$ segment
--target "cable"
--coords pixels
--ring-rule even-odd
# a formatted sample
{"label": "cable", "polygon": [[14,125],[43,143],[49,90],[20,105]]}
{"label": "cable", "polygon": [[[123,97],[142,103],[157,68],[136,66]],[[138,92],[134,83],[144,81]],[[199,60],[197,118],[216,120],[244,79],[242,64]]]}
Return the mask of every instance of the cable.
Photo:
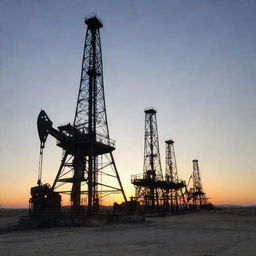
{"label": "cable", "polygon": [[42,176],[42,172],[43,156],[43,149],[44,147],[41,143],[40,148],[39,163],[38,175],[38,179],[37,183],[39,187],[42,183],[41,182]]}

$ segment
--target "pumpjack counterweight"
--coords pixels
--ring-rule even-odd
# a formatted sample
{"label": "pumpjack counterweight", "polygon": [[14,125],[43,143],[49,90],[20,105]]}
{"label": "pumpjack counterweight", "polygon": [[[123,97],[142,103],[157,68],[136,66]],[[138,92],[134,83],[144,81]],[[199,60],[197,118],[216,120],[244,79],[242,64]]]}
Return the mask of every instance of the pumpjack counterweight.
{"label": "pumpjack counterweight", "polygon": [[[115,150],[115,141],[110,139],[108,125],[104,92],[102,55],[100,35],[100,29],[104,26],[96,16],[85,20],[87,27],[84,46],[82,64],[80,83],[75,114],[74,120],[73,124],[68,124],[54,128],[52,122],[43,109],[38,116],[38,130],[41,143],[41,149],[43,149],[48,135],[50,135],[57,139],[57,144],[63,151],[63,155],[61,163],[51,189],[55,193],[70,194],[71,207],[73,214],[81,214],[87,205],[87,213],[92,214],[98,210],[102,199],[108,195],[121,193],[125,201],[127,201],[116,166],[112,152]],[[41,186],[41,175],[38,185]]]}

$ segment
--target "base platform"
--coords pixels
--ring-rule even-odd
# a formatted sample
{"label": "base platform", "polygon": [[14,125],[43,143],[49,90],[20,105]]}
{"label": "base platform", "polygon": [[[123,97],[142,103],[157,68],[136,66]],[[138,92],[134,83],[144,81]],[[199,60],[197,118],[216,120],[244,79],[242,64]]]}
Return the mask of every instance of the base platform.
{"label": "base platform", "polygon": [[116,223],[137,223],[145,221],[145,217],[140,215],[127,215],[121,214],[105,213],[96,214],[91,216],[81,215],[65,215],[53,216],[49,215],[39,216],[24,216],[20,217],[19,222],[19,226],[25,228],[53,227],[56,226],[99,226]]}

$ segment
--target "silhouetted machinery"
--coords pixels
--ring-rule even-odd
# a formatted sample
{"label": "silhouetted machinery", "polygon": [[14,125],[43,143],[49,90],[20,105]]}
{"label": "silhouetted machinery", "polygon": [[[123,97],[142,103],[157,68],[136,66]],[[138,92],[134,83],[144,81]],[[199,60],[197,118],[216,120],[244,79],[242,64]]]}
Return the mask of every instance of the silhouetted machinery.
{"label": "silhouetted machinery", "polygon": [[186,183],[184,180],[180,180],[178,176],[178,171],[175,153],[174,146],[174,141],[172,140],[167,140],[166,142],[165,140],[166,146],[166,154],[165,165],[166,169],[165,174],[165,178],[166,182],[168,185],[164,191],[164,203],[168,210],[169,208],[171,212],[179,211],[180,210],[184,210],[187,206],[185,198],[186,188]]}
{"label": "silhouetted machinery", "polygon": [[[200,172],[199,167],[198,160],[193,160],[193,172],[189,179],[187,193],[187,203],[191,206],[189,207],[198,208],[204,208],[208,204],[206,196],[206,194],[203,190],[203,189]],[[189,189],[190,182],[192,179],[192,185]]]}
{"label": "silhouetted machinery", "polygon": [[150,108],[145,110],[145,127],[144,150],[144,159],[143,174],[135,175],[131,176],[131,181],[135,188],[135,198],[144,206],[146,210],[153,210],[154,208],[158,208],[162,205],[161,198],[161,186],[163,179],[162,169],[161,165],[160,156],[158,134],[156,114],[156,109]]}
{"label": "silhouetted machinery", "polygon": [[[112,153],[115,149],[115,141],[110,139],[107,118],[104,91],[102,55],[99,29],[103,27],[102,22],[96,17],[92,17],[85,20],[87,26],[84,47],[80,83],[74,121],[65,125],[54,128],[53,123],[43,109],[40,113],[37,120],[38,133],[40,140],[40,152],[38,178],[37,186],[31,188],[30,211],[30,216],[57,216],[61,214],[62,195],[69,195],[71,203],[71,214],[75,216],[96,214],[99,210],[103,198],[108,195],[121,193],[126,206],[127,201]],[[147,210],[165,210],[172,211],[187,207],[185,202],[202,205],[206,203],[205,193],[203,191],[199,173],[198,162],[194,159],[193,186],[190,191],[187,190],[187,200],[184,199],[184,190],[187,184],[178,178],[175,154],[172,140],[166,141],[166,174],[164,178],[161,166],[156,115],[156,109],[150,108],[145,111],[145,138],[143,174],[132,176],[132,183],[135,187],[136,195],[130,203],[130,212],[135,213],[138,205]],[[63,150],[61,163],[52,186],[42,183],[42,174],[43,152],[48,135],[54,137],[57,141],[57,146]],[[114,209],[123,208],[123,205],[115,204]]]}
{"label": "silhouetted machinery", "polygon": [[31,195],[32,197],[29,202],[30,204],[30,211],[31,215],[37,216],[44,215],[59,215],[61,212],[61,197],[59,193],[53,191],[50,186],[49,184],[44,184],[39,186],[33,187],[31,189]]}
{"label": "silhouetted machinery", "polygon": [[144,209],[145,212],[173,212],[186,208],[186,201],[184,196],[186,183],[178,178],[176,160],[173,143],[175,142],[171,140],[166,140],[166,174],[164,179],[161,165],[159,145],[157,124],[156,113],[156,109],[150,108],[145,110],[145,128],[144,151],[144,163],[143,174],[136,175],[132,175],[131,180],[132,183],[135,187],[135,198]]}
{"label": "silhouetted machinery", "polygon": [[[125,202],[127,201],[116,166],[112,152],[115,148],[115,141],[110,139],[106,112],[103,78],[103,70],[101,46],[99,29],[103,26],[101,21],[97,17],[93,17],[85,20],[87,25],[82,64],[81,77],[74,122],[61,126],[56,129],[44,110],[41,111],[37,120],[38,131],[41,144],[40,147],[40,155],[38,179],[38,186],[31,188],[30,211],[31,215],[46,214],[51,214],[56,215],[60,214],[61,204],[61,198],[60,194],[66,194],[70,195],[71,207],[72,214],[81,214],[85,212],[90,215],[98,211],[102,198],[110,194],[122,193]],[[43,151],[48,134],[57,139],[57,144],[63,151],[62,160],[55,179],[52,185],[42,184],[41,178],[42,174],[42,169]]]}
{"label": "silhouetted machinery", "polygon": [[198,160],[193,160],[193,171],[187,186],[184,180],[179,179],[173,140],[166,140],[165,177],[163,174],[161,165],[156,114],[157,112],[154,108],[145,109],[145,128],[144,151],[144,163],[143,174],[135,175],[131,175],[131,182],[135,187],[135,195],[134,200],[136,200],[141,210],[147,213],[173,213],[182,212],[186,210],[201,209],[205,208],[210,210],[214,205],[208,204],[205,192],[204,193],[199,170]]}

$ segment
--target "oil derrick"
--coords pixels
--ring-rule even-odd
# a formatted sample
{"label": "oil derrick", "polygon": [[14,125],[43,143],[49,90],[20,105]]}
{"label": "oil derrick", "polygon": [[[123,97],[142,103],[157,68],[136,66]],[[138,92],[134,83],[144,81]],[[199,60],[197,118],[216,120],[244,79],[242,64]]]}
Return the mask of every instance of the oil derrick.
{"label": "oil derrick", "polygon": [[156,110],[152,108],[151,108],[144,111],[145,113],[145,129],[144,150],[144,160],[143,173],[145,173],[149,178],[154,180],[159,179],[163,180],[162,168],[161,166],[160,155],[159,146],[158,131],[157,127]]}
{"label": "oil derrick", "polygon": [[191,205],[195,208],[204,206],[207,204],[207,200],[206,195],[203,190],[203,188],[201,180],[199,167],[198,160],[193,160],[193,172],[190,178],[190,181],[192,178],[192,187],[188,192],[188,200]]}
{"label": "oil derrick", "polygon": [[[60,126],[57,129],[53,128],[52,122],[44,111],[41,111],[38,117],[38,130],[41,143],[41,153],[48,135],[49,134],[57,139],[57,145],[63,149],[63,157],[55,179],[51,188],[52,193],[60,193],[70,195],[72,213],[77,214],[83,213],[87,204],[87,213],[92,214],[98,210],[101,200],[106,196],[112,194],[121,193],[126,202],[126,197],[121,183],[112,152],[115,148],[115,141],[110,139],[107,118],[104,92],[103,73],[102,55],[100,35],[100,30],[103,26],[101,21],[96,16],[85,20],[87,27],[83,53],[80,83],[74,120],[72,126],[70,123],[66,125]],[[38,185],[38,189],[42,186],[40,174]],[[33,193],[31,201],[33,201]]]}
{"label": "oil derrick", "polygon": [[167,183],[167,184],[164,195],[165,207],[170,208],[171,212],[174,212],[183,208],[185,208],[186,204],[183,190],[186,186],[184,181],[179,180],[175,153],[174,146],[174,141],[172,140],[167,140],[166,142],[165,140],[166,146],[166,160],[165,164],[166,166],[165,179]]}
{"label": "oil derrick", "polygon": [[152,108],[145,110],[145,129],[144,152],[144,159],[143,174],[139,175],[133,175],[131,181],[135,188],[135,196],[138,201],[147,209],[151,209],[158,208],[162,204],[161,199],[161,189],[160,189],[163,177],[160,158],[159,145],[157,123],[156,114],[156,110]]}

